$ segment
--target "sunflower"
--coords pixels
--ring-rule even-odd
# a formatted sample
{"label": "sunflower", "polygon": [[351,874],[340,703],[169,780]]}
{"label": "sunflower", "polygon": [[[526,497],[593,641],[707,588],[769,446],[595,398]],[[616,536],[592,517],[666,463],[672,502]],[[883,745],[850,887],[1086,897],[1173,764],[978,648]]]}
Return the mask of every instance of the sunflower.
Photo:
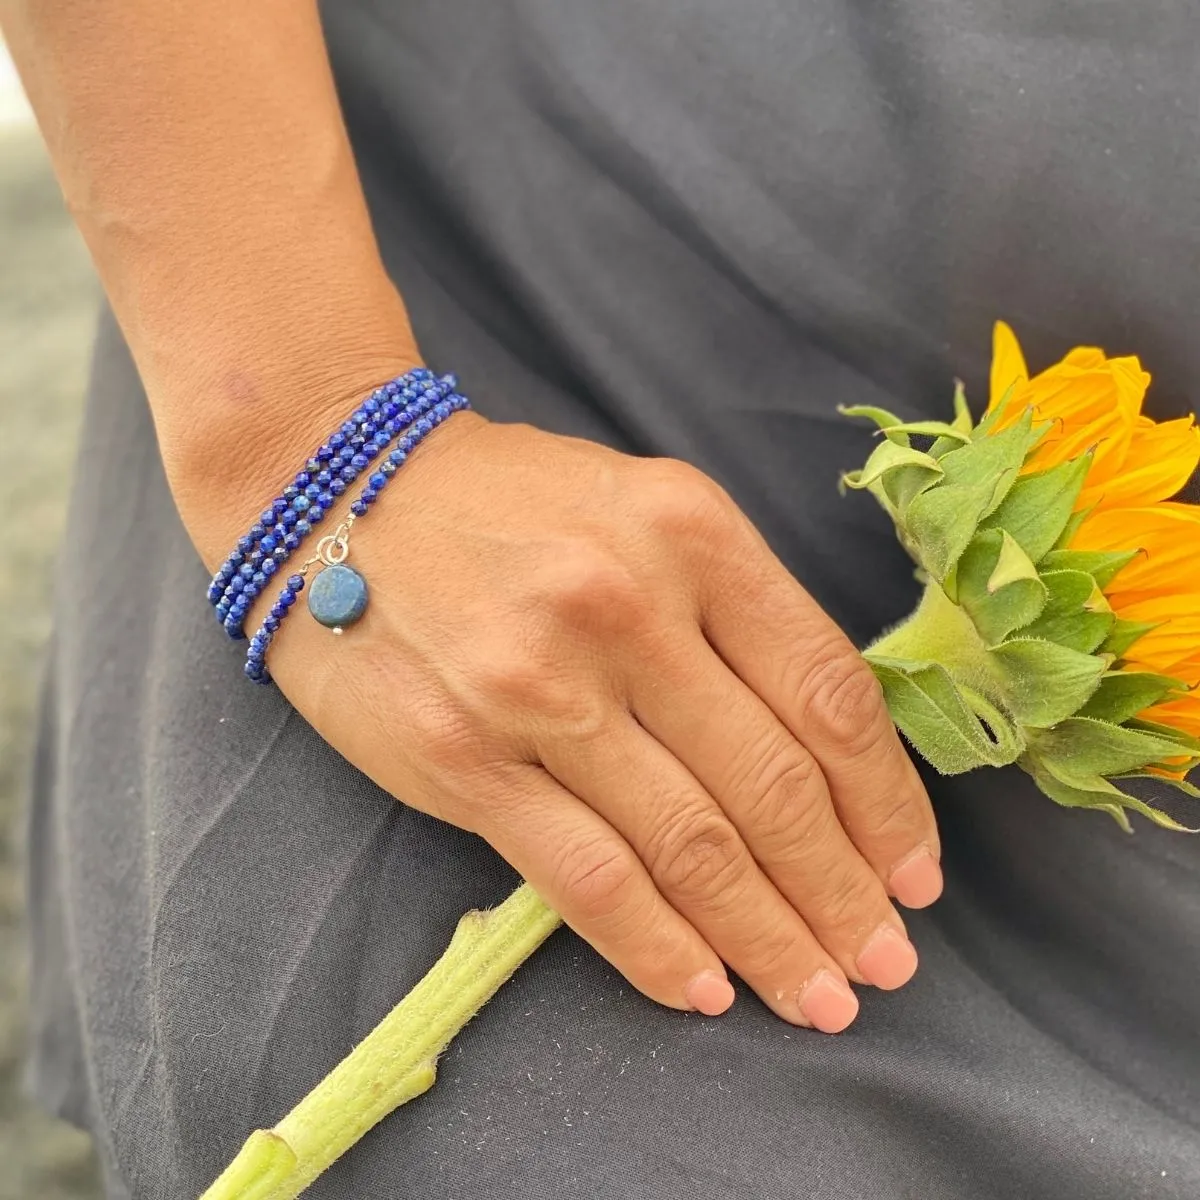
{"label": "sunflower", "polygon": [[1125,653],[1125,668],[1176,678],[1192,690],[1175,700],[1147,709],[1141,716],[1200,737],[1200,507],[1170,500],[1188,484],[1200,465],[1200,430],[1193,416],[1158,423],[1141,413],[1151,378],[1136,357],[1109,358],[1099,349],[1080,346],[1059,362],[1031,379],[1017,337],[1005,322],[995,325],[989,411],[1003,410],[996,428],[1012,425],[1023,408],[1032,408],[1034,420],[1052,423],[1023,470],[1044,470],[1089,451],[1093,458],[1074,508],[1084,517],[1069,541],[1069,548],[1084,551],[1119,552],[1135,548],[1139,553],[1102,589],[1117,618],[1147,628]]}
{"label": "sunflower", "polygon": [[905,422],[880,408],[846,410],[874,421],[885,438],[861,470],[845,476],[846,485],[871,491],[893,519],[900,540],[915,561],[926,591],[915,613],[866,650],[899,728],[935,768],[952,774],[981,765],[1019,764],[1059,804],[1105,810],[1127,828],[1130,808],[1172,828],[1183,828],[1163,813],[1120,789],[1115,780],[1153,775],[1195,796],[1184,776],[1200,762],[1200,508],[1173,500],[1200,464],[1200,431],[1193,416],[1157,423],[1141,412],[1151,378],[1136,357],[1109,358],[1100,348],[1080,347],[1032,378],[1012,329],[996,324],[988,411],[974,425],[959,387],[953,422]]}

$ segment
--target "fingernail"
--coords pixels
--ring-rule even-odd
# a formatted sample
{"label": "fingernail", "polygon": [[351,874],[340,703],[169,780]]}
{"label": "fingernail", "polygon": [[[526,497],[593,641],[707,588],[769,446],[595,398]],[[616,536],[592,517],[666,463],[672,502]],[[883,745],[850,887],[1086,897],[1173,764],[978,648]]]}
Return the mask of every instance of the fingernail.
{"label": "fingernail", "polygon": [[857,957],[856,964],[864,979],[872,985],[885,990],[891,990],[901,987],[911,979],[917,969],[918,961],[915,949],[905,936],[892,925],[884,925],[877,930]]}
{"label": "fingernail", "polygon": [[839,1033],[848,1027],[856,1017],[859,1009],[858,999],[850,988],[827,970],[821,970],[804,988],[799,999],[799,1007],[806,1020],[815,1028],[826,1033]]}
{"label": "fingernail", "polygon": [[733,1003],[735,996],[734,988],[727,979],[715,971],[706,970],[694,977],[686,986],[684,990],[685,999],[691,1007],[707,1016],[717,1016],[723,1014]]}
{"label": "fingernail", "polygon": [[922,845],[894,868],[889,878],[891,892],[899,902],[908,908],[923,908],[933,903],[941,895],[943,888],[943,876],[939,864],[927,846]]}

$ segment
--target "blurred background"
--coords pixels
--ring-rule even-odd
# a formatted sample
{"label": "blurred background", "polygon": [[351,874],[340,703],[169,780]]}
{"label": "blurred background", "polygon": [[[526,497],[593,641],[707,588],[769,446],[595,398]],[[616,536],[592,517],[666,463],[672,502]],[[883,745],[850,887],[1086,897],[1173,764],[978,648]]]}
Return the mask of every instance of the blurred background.
{"label": "blurred background", "polygon": [[54,562],[76,442],[98,291],[85,251],[66,214],[31,115],[6,52],[0,42],[0,445],[20,449],[5,454],[0,480],[0,512],[5,513],[4,552],[0,564],[0,1170],[0,1200],[97,1200],[102,1195],[88,1137],[37,1111],[22,1092],[26,975],[21,864],[24,814],[34,707],[49,616]]}

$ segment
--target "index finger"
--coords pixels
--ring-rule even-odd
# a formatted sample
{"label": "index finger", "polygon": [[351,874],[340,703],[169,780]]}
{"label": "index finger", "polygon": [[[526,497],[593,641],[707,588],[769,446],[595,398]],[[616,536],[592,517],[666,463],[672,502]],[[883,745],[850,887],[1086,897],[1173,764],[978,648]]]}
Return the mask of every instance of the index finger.
{"label": "index finger", "polygon": [[729,666],[769,707],[818,762],[828,782],[840,820],[856,846],[901,903],[913,908],[931,904],[942,891],[939,837],[929,796],[890,718],[877,680],[853,644],[781,563],[747,519],[739,514],[736,531],[718,558],[706,564],[702,574],[701,619],[707,639]]}

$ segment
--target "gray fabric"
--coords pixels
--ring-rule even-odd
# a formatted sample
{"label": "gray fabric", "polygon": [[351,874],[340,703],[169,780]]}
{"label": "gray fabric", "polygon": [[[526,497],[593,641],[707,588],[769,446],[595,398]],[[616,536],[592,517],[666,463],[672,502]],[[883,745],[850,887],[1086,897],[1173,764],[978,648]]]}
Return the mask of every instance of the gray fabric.
{"label": "gray fabric", "polygon": [[[838,402],[877,402],[943,416],[955,372],[982,398],[991,319],[1008,317],[1040,362],[1083,340],[1142,354],[1156,374],[1157,415],[1182,412],[1200,387],[1200,344],[1192,330],[1200,236],[1195,10],[1188,0],[1137,6],[1097,0],[741,0],[338,1],[326,10],[330,44],[382,244],[432,362],[458,372],[483,412],[694,461],[726,483],[791,567],[856,637],[865,638],[911,605],[912,579],[890,531],[868,500],[836,497],[836,473],[862,459],[866,436],[835,416]],[[1130,840],[1103,817],[1060,812],[1012,772],[935,784],[949,876],[945,900],[911,922],[923,969],[899,995],[865,994],[860,1022],[837,1039],[787,1028],[745,993],[724,1020],[671,1014],[641,999],[570,933],[558,933],[451,1048],[434,1090],[387,1120],[311,1191],[314,1198],[402,1196],[433,1200],[828,1198],[832,1200],[1193,1200],[1200,1192],[1200,842],[1143,828]],[[62,575],[32,825],[37,1087],[52,1107],[96,1131],[116,1197],[193,1197],[254,1127],[270,1124],[360,1038],[442,950],[460,911],[501,899],[514,878],[481,842],[397,805],[339,759],[274,691],[248,687],[203,601],[205,577],[169,501],[142,392],[114,328],[103,324]]]}

